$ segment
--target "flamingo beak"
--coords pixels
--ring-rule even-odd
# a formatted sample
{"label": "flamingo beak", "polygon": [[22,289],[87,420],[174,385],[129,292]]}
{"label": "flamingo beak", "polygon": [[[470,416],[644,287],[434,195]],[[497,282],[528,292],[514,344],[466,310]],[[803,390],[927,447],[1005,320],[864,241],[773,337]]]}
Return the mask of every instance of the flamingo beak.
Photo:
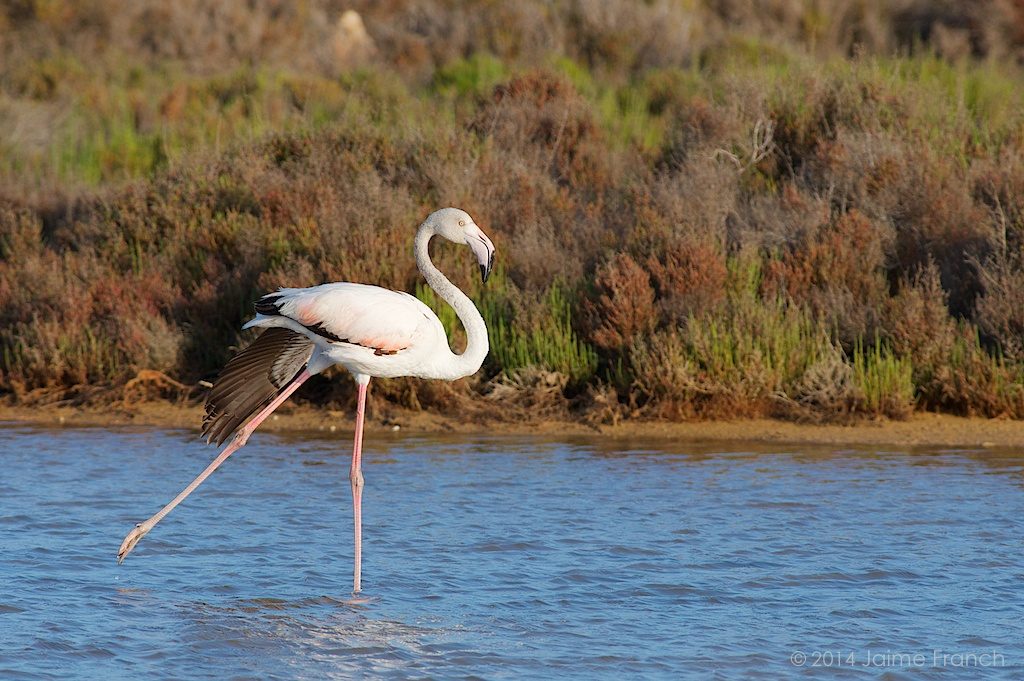
{"label": "flamingo beak", "polygon": [[495,252],[491,251],[488,257],[488,261],[486,265],[482,264],[480,265],[481,277],[482,282],[486,283],[491,271],[493,267],[494,259],[494,253]]}
{"label": "flamingo beak", "polygon": [[480,269],[482,282],[486,282],[493,268],[495,248],[487,236],[480,232],[479,234],[468,237],[467,243],[473,251],[477,258]]}

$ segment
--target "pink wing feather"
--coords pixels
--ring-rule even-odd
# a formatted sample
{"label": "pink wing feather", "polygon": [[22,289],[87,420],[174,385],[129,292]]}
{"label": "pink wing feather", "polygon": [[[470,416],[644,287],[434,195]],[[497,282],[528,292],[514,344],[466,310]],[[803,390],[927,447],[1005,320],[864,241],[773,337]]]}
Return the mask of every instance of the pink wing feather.
{"label": "pink wing feather", "polygon": [[288,317],[328,340],[352,343],[390,354],[407,348],[414,342],[424,323],[430,321],[429,308],[411,295],[374,286],[351,283],[335,283],[300,289],[282,289],[266,296],[257,305],[257,311],[263,314],[274,313]]}

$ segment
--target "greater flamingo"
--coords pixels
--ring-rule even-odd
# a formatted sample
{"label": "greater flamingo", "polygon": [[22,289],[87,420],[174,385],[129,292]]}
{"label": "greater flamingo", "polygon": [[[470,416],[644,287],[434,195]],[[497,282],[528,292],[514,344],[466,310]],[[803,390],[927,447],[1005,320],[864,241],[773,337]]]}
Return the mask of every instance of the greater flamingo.
{"label": "greater flamingo", "polygon": [[429,215],[416,232],[414,249],[417,266],[431,288],[455,310],[466,331],[468,342],[464,353],[457,355],[450,350],[445,330],[435,313],[421,301],[406,293],[358,283],[332,283],[307,288],[285,289],[266,295],[255,304],[256,317],[243,326],[267,329],[251,344],[230,360],[216,381],[206,401],[203,434],[219,446],[234,433],[234,439],[204,471],[164,508],[129,532],[118,551],[118,564],[151,529],[205,480],[230,455],[245,445],[252,432],[308,378],[338,363],[350,371],[359,387],[350,475],[354,520],[354,593],[361,592],[361,500],[363,485],[361,460],[366,391],[371,377],[411,376],[429,379],[454,380],[477,372],[489,349],[486,326],[474,303],[432,264],[427,246],[434,234],[471,248],[478,261],[483,282],[487,280],[494,261],[494,245],[465,211],[447,207]]}

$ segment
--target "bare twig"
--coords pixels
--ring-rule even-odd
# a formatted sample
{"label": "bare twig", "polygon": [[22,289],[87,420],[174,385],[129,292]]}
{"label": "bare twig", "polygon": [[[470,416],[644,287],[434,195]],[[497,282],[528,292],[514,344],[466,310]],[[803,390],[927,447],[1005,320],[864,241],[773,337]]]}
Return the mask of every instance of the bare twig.
{"label": "bare twig", "polygon": [[737,154],[722,148],[716,149],[711,158],[716,160],[723,157],[732,162],[740,173],[746,172],[775,151],[775,145],[773,139],[775,124],[772,119],[760,118],[756,121],[752,131],[749,151],[744,154],[745,160],[741,159]]}

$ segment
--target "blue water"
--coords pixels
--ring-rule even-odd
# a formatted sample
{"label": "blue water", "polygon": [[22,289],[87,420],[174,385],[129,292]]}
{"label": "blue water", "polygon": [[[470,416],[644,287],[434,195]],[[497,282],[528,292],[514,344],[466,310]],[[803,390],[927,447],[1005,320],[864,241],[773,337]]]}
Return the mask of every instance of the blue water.
{"label": "blue water", "polygon": [[124,534],[174,496],[216,453],[185,432],[156,430],[46,429],[0,425],[0,679],[692,678],[697,679],[863,678],[1024,679],[1024,488],[1024,456],[992,451],[883,451],[678,445],[463,437],[445,440],[370,436],[366,446],[364,509],[364,591],[369,603],[351,603],[351,528],[347,438],[287,438],[261,433],[143,540],[120,568],[114,556]]}

